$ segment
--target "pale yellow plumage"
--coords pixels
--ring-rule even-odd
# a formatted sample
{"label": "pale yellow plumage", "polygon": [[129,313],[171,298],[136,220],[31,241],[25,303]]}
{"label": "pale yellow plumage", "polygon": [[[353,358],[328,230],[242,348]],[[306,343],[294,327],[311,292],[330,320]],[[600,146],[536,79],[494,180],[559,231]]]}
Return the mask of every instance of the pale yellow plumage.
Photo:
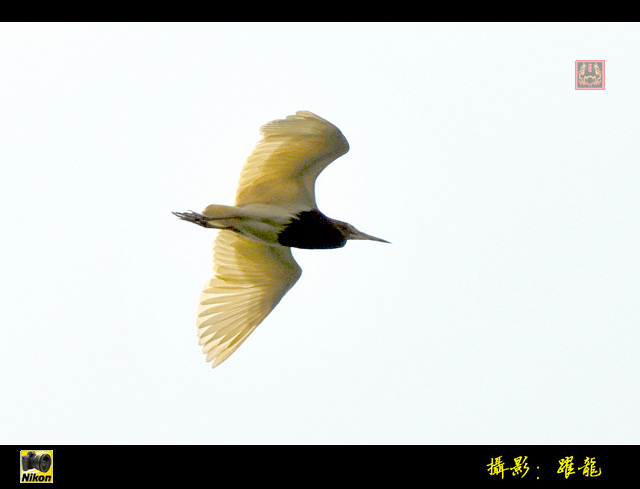
{"label": "pale yellow plumage", "polygon": [[263,137],[247,160],[242,170],[236,196],[236,206],[256,203],[278,205],[289,208],[293,206],[296,211],[316,209],[314,186],[316,178],[326,166],[349,150],[349,144],[338,128],[329,122],[307,111],[298,111],[295,116],[289,116],[285,119],[270,122],[261,127]]}
{"label": "pale yellow plumage", "polygon": [[301,275],[301,269],[292,257],[290,248],[277,245],[272,246],[256,242],[231,231],[221,230],[214,244],[214,277],[206,284],[201,296],[197,319],[199,342],[207,356],[207,361],[213,360],[213,367],[217,366],[236,350],[249,335],[271,311]]}
{"label": "pale yellow plumage", "polygon": [[[217,366],[232,354],[271,311],[301,275],[301,269],[293,258],[290,248],[276,244],[264,244],[232,231],[220,230],[213,249],[214,275],[202,292],[197,321],[199,341],[213,367]],[[240,208],[257,204],[267,204],[281,207],[290,212],[316,209],[314,186],[317,176],[331,162],[348,151],[349,145],[340,130],[327,121],[309,112],[302,111],[285,119],[271,122],[261,128],[263,137],[249,157],[242,170],[235,205]],[[229,208],[212,206],[211,212],[225,213]]]}

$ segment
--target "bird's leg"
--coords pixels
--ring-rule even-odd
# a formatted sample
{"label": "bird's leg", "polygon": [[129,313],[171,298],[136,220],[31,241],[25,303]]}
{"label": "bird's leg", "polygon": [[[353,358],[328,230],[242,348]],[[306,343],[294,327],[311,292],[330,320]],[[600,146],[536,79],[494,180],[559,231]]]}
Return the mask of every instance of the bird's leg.
{"label": "bird's leg", "polygon": [[173,212],[171,213],[183,220],[194,223],[203,227],[213,227],[208,224],[209,218],[201,214],[197,213],[193,211],[188,211],[184,212]]}

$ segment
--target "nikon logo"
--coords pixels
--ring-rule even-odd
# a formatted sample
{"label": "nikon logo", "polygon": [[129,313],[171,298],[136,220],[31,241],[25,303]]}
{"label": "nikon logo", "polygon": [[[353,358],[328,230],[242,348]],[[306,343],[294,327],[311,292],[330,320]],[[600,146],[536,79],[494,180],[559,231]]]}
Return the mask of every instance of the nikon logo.
{"label": "nikon logo", "polygon": [[53,483],[53,450],[20,450],[20,483]]}
{"label": "nikon logo", "polygon": [[22,474],[22,478],[20,482],[50,482],[52,481],[52,477],[53,476],[49,475],[38,474],[34,472],[30,473],[24,473]]}

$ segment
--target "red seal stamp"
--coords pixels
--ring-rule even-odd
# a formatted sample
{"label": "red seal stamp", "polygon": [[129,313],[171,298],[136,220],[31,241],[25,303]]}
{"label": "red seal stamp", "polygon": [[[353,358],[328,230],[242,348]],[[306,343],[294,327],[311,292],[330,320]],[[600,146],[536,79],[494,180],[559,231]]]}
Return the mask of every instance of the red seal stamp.
{"label": "red seal stamp", "polygon": [[605,90],[605,60],[575,60],[575,90]]}

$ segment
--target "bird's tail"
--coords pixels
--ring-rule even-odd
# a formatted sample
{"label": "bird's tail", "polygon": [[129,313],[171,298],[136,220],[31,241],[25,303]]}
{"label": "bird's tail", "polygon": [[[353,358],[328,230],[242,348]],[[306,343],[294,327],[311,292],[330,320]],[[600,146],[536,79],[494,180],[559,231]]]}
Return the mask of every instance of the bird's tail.
{"label": "bird's tail", "polygon": [[192,211],[182,212],[173,212],[173,214],[183,220],[197,224],[203,227],[222,229],[230,229],[230,220],[238,219],[238,209],[230,206],[219,205],[211,204],[200,214]]}
{"label": "bird's tail", "polygon": [[204,219],[209,227],[221,229],[225,229],[229,228],[229,219],[233,220],[239,217],[238,209],[230,206],[212,204],[207,206],[202,213]]}

